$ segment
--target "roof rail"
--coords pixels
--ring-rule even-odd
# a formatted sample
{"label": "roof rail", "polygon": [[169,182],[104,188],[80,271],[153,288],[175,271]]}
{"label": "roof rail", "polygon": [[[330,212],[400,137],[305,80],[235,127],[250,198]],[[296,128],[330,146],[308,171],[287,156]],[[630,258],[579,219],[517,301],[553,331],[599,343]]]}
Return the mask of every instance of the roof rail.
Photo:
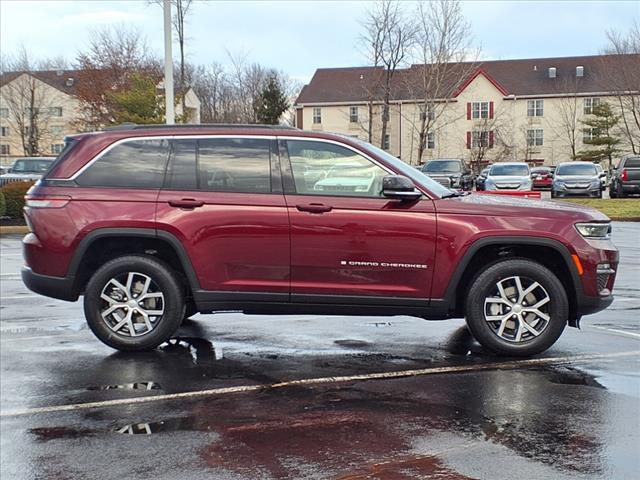
{"label": "roof rail", "polygon": [[297,128],[287,125],[248,124],[215,123],[207,124],[175,124],[171,125],[163,124],[146,124],[140,125],[133,123],[125,123],[123,124],[105,128],[105,131],[132,130],[170,128],[172,129],[177,128],[191,129],[208,128],[231,128],[254,129],[286,129],[297,130]]}

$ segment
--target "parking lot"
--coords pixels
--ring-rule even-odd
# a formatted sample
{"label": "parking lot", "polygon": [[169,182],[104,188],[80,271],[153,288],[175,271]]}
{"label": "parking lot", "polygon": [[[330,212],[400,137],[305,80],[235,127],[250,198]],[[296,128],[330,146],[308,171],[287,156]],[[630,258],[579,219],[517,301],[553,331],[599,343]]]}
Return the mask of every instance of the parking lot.
{"label": "parking lot", "polygon": [[508,359],[489,356],[470,337],[462,320],[431,322],[409,317],[248,316],[232,313],[195,317],[180,328],[178,337],[154,351],[142,354],[118,354],[95,339],[84,323],[81,301],[73,304],[33,295],[22,285],[19,274],[21,263],[20,237],[1,237],[1,466],[6,478],[26,479],[107,478],[195,479],[200,478],[381,478],[500,479],[637,478],[640,467],[640,263],[640,223],[614,223],[613,239],[622,252],[614,303],[608,310],[583,319],[582,330],[567,328],[556,346],[534,359]]}

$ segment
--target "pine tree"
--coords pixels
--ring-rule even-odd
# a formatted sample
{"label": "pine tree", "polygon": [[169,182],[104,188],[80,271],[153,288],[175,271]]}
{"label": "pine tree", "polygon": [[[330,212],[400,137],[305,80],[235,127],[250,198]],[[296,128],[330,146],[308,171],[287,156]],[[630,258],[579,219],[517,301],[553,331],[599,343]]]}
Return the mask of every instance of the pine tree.
{"label": "pine tree", "polygon": [[603,102],[593,108],[593,116],[582,121],[581,123],[592,130],[592,138],[584,140],[584,143],[594,148],[579,151],[576,156],[576,160],[580,160],[598,162],[608,157],[609,167],[610,170],[612,166],[612,158],[618,151],[617,146],[621,140],[613,135],[613,131],[620,119],[620,116],[614,114],[609,103]]}
{"label": "pine tree", "polygon": [[270,75],[261,93],[260,99],[260,103],[257,114],[258,121],[263,124],[278,124],[279,120],[282,115],[289,107],[289,103],[286,98],[276,75]]}

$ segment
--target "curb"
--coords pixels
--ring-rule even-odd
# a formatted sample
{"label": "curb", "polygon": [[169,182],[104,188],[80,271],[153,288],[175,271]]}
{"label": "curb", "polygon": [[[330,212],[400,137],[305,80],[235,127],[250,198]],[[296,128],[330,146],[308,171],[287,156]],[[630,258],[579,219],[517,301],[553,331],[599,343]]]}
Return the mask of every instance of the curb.
{"label": "curb", "polygon": [[25,234],[29,233],[29,228],[25,225],[18,225],[14,226],[0,226],[0,236],[10,234]]}

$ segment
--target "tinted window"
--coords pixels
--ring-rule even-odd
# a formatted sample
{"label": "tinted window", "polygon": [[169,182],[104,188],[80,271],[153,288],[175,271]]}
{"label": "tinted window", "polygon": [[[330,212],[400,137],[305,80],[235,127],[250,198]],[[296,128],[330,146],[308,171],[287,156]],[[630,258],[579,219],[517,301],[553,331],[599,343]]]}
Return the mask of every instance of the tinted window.
{"label": "tinted window", "polygon": [[155,140],[142,140],[128,141],[118,145],[109,150],[78,177],[77,182],[83,186],[95,186],[133,188],[157,188],[161,186],[169,150],[169,141],[165,139],[157,139]]}
{"label": "tinted window", "polygon": [[624,163],[624,167],[633,168],[640,168],[640,157],[630,157],[632,158],[627,158]]}
{"label": "tinted window", "polygon": [[258,193],[271,193],[270,156],[270,143],[269,139],[223,138],[213,139],[198,140],[198,178],[200,189],[210,191]]}
{"label": "tinted window", "polygon": [[567,164],[558,166],[556,172],[556,176],[571,175],[576,175],[593,176],[597,174],[595,166],[592,164]]}
{"label": "tinted window", "polygon": [[171,161],[167,171],[166,188],[181,190],[198,190],[196,171],[196,160],[197,140],[173,140],[173,148]]}
{"label": "tinted window", "polygon": [[491,167],[490,174],[492,176],[529,176],[529,169],[527,165],[515,165],[495,165]]}
{"label": "tinted window", "polygon": [[380,197],[382,189],[382,178],[388,173],[366,158],[349,149],[331,143],[308,141],[288,141],[287,145],[297,193],[311,195],[328,195],[372,197]]}
{"label": "tinted window", "polygon": [[461,171],[461,164],[457,161],[453,160],[451,161],[432,161],[428,162],[422,170],[426,173],[457,173]]}

